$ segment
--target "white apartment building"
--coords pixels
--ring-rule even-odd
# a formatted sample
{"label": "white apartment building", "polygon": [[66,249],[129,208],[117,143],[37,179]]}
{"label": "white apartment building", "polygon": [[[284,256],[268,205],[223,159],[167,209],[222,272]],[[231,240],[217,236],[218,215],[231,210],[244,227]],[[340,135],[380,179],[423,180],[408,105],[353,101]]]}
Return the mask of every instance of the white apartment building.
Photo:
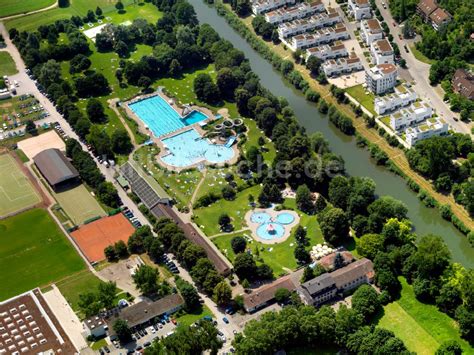
{"label": "white apartment building", "polygon": [[366,71],[366,85],[368,90],[378,95],[382,94],[390,90],[396,86],[398,73],[397,68],[392,64],[382,64],[375,66]]}
{"label": "white apartment building", "polygon": [[308,18],[301,19],[297,19],[289,22],[280,23],[277,30],[280,38],[281,39],[310,31],[316,29],[334,25],[337,23],[341,22],[341,18],[337,12],[333,9],[328,9],[328,13],[323,13],[314,15]]}
{"label": "white apartment building", "polygon": [[378,115],[382,115],[388,112],[390,112],[406,106],[416,101],[417,97],[416,93],[413,89],[406,86],[395,87],[395,93],[389,94],[382,97],[375,97],[374,102],[374,108]]}
{"label": "white apartment building", "polygon": [[293,7],[287,8],[282,8],[269,12],[265,14],[265,21],[275,25],[284,22],[290,21],[307,17],[320,12],[323,12],[325,8],[320,0],[314,2],[310,3],[303,2]]}
{"label": "white apartment building", "polygon": [[371,47],[372,62],[377,65],[382,64],[394,64],[394,52],[392,47],[390,43],[387,39],[376,40],[376,41],[372,42]]}
{"label": "white apartment building", "polygon": [[416,124],[419,123],[432,116],[433,112],[432,107],[428,103],[424,102],[414,102],[408,108],[404,108],[390,115],[390,124],[391,128],[397,131]]}
{"label": "white apartment building", "polygon": [[325,44],[331,43],[335,41],[351,38],[345,26],[341,24],[338,24],[334,27],[330,27],[321,29],[316,31],[312,34],[302,34],[282,40],[288,46],[290,50],[295,51],[299,49],[304,49]]}
{"label": "white apartment building", "polygon": [[424,139],[429,138],[433,136],[440,136],[448,134],[449,126],[443,119],[437,118],[431,118],[421,124],[414,127],[410,127],[405,130],[406,141],[411,148],[418,142]]}
{"label": "white apartment building", "polygon": [[361,60],[355,54],[351,54],[351,56],[347,58],[341,58],[334,60],[329,60],[325,62],[322,66],[323,71],[327,77],[337,76],[344,73],[344,74],[353,72],[354,71],[358,71],[364,69]]}
{"label": "white apartment building", "polygon": [[337,41],[330,45],[323,45],[321,46],[308,48],[306,51],[306,60],[308,60],[311,56],[315,56],[324,61],[329,59],[333,59],[341,57],[344,57],[348,55],[348,53],[342,41]]}
{"label": "white apartment building", "polygon": [[279,8],[285,6],[290,5],[294,5],[296,2],[296,0],[256,0],[252,2],[252,10],[253,14],[258,15],[264,14],[265,13]]}
{"label": "white apartment building", "polygon": [[367,19],[372,17],[371,11],[371,7],[369,1],[370,0],[349,0],[348,3],[348,9],[349,13],[353,15],[356,21],[359,21],[363,19]]}
{"label": "white apartment building", "polygon": [[373,41],[379,40],[383,38],[383,31],[379,22],[377,19],[368,19],[370,20],[365,20],[361,21],[361,25],[360,32],[361,37],[368,46],[370,46]]}

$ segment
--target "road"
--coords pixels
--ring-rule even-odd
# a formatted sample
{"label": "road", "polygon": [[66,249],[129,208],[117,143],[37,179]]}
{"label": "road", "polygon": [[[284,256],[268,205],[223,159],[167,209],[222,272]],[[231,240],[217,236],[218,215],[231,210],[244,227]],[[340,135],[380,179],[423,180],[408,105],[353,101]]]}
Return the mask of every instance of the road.
{"label": "road", "polygon": [[452,112],[447,104],[443,100],[443,96],[429,84],[429,75],[430,65],[419,61],[415,58],[411,51],[408,54],[403,47],[408,43],[404,40],[399,38],[398,35],[401,34],[401,30],[399,26],[392,26],[395,22],[388,8],[384,9],[382,5],[382,0],[376,0],[377,6],[389,27],[390,33],[392,34],[394,42],[399,46],[401,57],[406,61],[408,69],[415,82],[414,87],[415,90],[421,98],[425,99],[436,111],[439,116],[442,116],[453,129],[458,132],[467,134],[471,134],[470,125],[466,124],[461,121],[456,121],[453,117],[459,118],[459,114]]}

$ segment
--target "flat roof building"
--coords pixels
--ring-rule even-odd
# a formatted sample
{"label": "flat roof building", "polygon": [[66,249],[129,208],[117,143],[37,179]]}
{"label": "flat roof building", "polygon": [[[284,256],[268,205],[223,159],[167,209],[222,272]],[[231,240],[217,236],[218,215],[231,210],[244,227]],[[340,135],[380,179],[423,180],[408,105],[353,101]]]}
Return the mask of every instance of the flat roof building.
{"label": "flat roof building", "polygon": [[278,289],[283,288],[291,291],[295,290],[296,287],[290,276],[285,276],[280,278],[269,284],[260,287],[254,290],[250,294],[246,294],[243,296],[244,300],[244,308],[248,313],[252,313],[271,304],[274,300],[275,294]]}
{"label": "flat roof building", "polygon": [[378,95],[386,92],[392,89],[396,86],[398,73],[396,66],[393,64],[381,64],[376,66],[375,66],[366,71],[366,81],[367,89],[374,93]]}
{"label": "flat roof building", "polygon": [[41,173],[52,187],[56,187],[61,184],[78,178],[79,174],[78,172],[71,163],[59,149],[51,148],[38,153],[33,159],[35,164]]}
{"label": "flat roof building", "polygon": [[349,13],[353,15],[355,20],[359,21],[363,19],[371,18],[372,14],[371,13],[371,7],[369,1],[370,0],[349,0],[348,3],[348,9]]}
{"label": "flat roof building", "polygon": [[380,39],[372,42],[371,47],[371,51],[372,59],[373,63],[377,65],[382,64],[394,64],[394,52],[392,47],[390,43],[387,39]]}

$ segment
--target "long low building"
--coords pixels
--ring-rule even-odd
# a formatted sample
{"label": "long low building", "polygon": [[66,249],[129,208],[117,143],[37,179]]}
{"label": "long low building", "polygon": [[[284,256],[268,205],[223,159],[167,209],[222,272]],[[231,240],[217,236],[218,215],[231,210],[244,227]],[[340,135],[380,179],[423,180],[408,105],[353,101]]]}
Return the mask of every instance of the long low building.
{"label": "long low building", "polygon": [[353,54],[347,58],[332,59],[325,62],[322,66],[323,71],[327,77],[340,76],[338,75],[350,73],[355,71],[359,71],[364,69],[361,61],[355,54]]}
{"label": "long low building", "polygon": [[260,15],[273,10],[289,5],[294,5],[296,2],[296,0],[257,0],[252,2],[252,6],[251,6],[253,14],[256,15]]}
{"label": "long low building", "polygon": [[323,12],[325,8],[321,1],[322,0],[318,0],[310,3],[303,2],[293,7],[286,8],[282,8],[269,12],[265,14],[265,19],[268,23],[277,25],[284,22],[291,21],[297,19],[301,19],[310,16],[319,12]]}
{"label": "long low building", "polygon": [[440,136],[448,134],[449,126],[443,119],[437,118],[430,118],[421,124],[414,127],[410,127],[405,130],[406,141],[410,147],[414,146],[418,142],[425,139],[435,136]]}
{"label": "long low building", "polygon": [[329,8],[327,13],[322,13],[314,15],[310,17],[282,23],[278,25],[277,31],[280,38],[284,38],[311,31],[321,28],[334,25],[337,23],[341,22],[341,18],[339,14],[333,8]]}
{"label": "long low building", "polygon": [[306,49],[312,47],[331,43],[335,41],[349,39],[350,36],[346,28],[343,24],[340,23],[336,25],[337,26],[320,29],[311,34],[302,34],[288,38],[283,41],[289,48],[290,50],[295,51],[299,49]]}
{"label": "long low building", "polygon": [[341,41],[337,41],[330,45],[325,45],[314,47],[308,48],[306,51],[306,60],[308,60],[311,56],[315,56],[323,61],[330,59],[334,59],[347,56],[348,53],[343,42]]}
{"label": "long low building", "polygon": [[407,127],[412,126],[421,122],[433,115],[433,108],[426,102],[422,101],[413,103],[408,107],[402,109],[390,115],[390,125],[392,129],[397,130],[405,129]]}
{"label": "long low building", "polygon": [[78,172],[71,163],[59,149],[51,148],[38,153],[33,159],[36,166],[41,173],[52,187],[55,188],[59,187],[60,185],[79,178],[79,174]]}
{"label": "long low building", "polygon": [[374,109],[378,115],[382,115],[389,112],[394,111],[402,107],[407,106],[416,101],[417,95],[415,91],[410,87],[404,86],[402,85],[394,88],[394,93],[390,94],[380,97],[375,97],[374,102]]}
{"label": "long low building", "polygon": [[292,291],[296,289],[296,286],[292,279],[290,275],[280,278],[269,284],[260,287],[254,290],[250,294],[246,294],[243,296],[244,302],[244,308],[248,313],[252,313],[267,306],[271,304],[275,301],[275,294],[277,290],[283,288]]}
{"label": "long low building", "polygon": [[302,284],[297,290],[304,304],[317,306],[330,301],[335,298],[338,294],[351,290],[363,284],[367,284],[372,282],[374,277],[373,263],[369,259],[363,258],[330,273],[325,273]]}

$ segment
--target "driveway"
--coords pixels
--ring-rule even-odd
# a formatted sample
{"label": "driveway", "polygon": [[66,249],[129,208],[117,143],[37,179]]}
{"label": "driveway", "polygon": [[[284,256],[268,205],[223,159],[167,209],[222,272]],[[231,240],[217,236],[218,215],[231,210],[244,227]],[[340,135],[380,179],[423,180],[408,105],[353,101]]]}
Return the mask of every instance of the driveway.
{"label": "driveway", "polygon": [[455,121],[454,117],[459,118],[459,114],[452,112],[447,104],[443,100],[443,94],[437,91],[434,87],[429,84],[429,75],[430,65],[419,61],[415,58],[411,51],[407,53],[404,48],[404,45],[409,43],[405,40],[401,40],[398,36],[402,32],[399,26],[393,26],[394,20],[390,13],[389,9],[384,9],[382,5],[382,0],[376,0],[377,6],[388,25],[395,42],[399,46],[401,57],[406,61],[409,72],[414,81],[414,88],[418,95],[429,103],[436,111],[438,115],[443,117],[452,128],[458,132],[467,134],[471,134],[471,128],[472,124],[466,124],[461,121]]}

